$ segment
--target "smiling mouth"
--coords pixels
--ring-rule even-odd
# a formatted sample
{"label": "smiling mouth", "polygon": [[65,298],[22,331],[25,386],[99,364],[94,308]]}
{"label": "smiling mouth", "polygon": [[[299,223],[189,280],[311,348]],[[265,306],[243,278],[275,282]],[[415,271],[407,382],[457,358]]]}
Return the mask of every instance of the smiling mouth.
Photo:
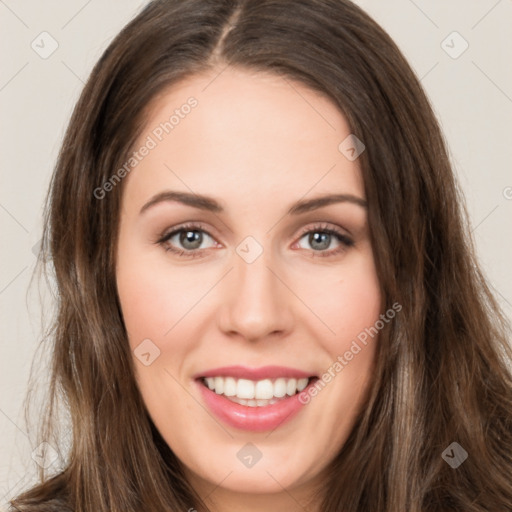
{"label": "smiling mouth", "polygon": [[273,379],[268,378],[258,381],[240,378],[225,376],[211,377],[202,377],[198,379],[202,384],[217,395],[221,395],[234,403],[245,406],[252,407],[264,407],[278,403],[300,393],[318,377],[292,378],[281,377]]}

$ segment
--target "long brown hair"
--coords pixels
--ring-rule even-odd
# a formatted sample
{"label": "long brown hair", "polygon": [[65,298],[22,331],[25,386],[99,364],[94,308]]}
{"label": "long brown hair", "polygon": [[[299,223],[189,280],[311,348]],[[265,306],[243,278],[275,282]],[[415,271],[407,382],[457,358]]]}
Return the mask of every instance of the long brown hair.
{"label": "long brown hair", "polygon": [[[92,193],[122,166],[144,124],[148,103],[169,87],[198,72],[230,66],[273,73],[300,82],[329,96],[346,116],[352,131],[367,146],[361,157],[374,257],[387,308],[398,301],[404,310],[380,333],[377,368],[367,401],[345,445],[326,472],[325,486],[318,502],[322,511],[416,512],[462,510],[467,512],[512,510],[512,390],[510,329],[476,262],[463,199],[454,178],[442,133],[419,81],[390,37],[365,12],[347,0],[154,0],[120,32],[95,66],[73,113],[57,163],[48,198],[42,258],[51,264],[58,288],[58,313],[54,324],[50,400],[42,434],[47,440],[56,427],[55,410],[60,400],[68,409],[72,424],[71,443],[65,466],[55,475],[40,474],[43,481],[11,502],[18,511],[134,512],[206,509],[186,480],[179,461],[156,430],[145,409],[134,379],[133,364],[115,286],[115,252],[122,183],[101,200]],[[469,455],[455,470],[441,456],[456,441]]]}

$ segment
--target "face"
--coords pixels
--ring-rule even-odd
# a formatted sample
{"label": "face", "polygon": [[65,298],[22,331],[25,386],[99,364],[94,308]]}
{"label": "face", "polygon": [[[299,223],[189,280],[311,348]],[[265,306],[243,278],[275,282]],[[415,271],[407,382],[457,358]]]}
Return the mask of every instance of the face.
{"label": "face", "polygon": [[[357,159],[338,148],[351,132],[345,118],[330,100],[297,82],[275,76],[230,69],[194,77],[175,86],[152,105],[145,128],[134,148],[137,161],[124,179],[121,219],[117,253],[117,287],[135,365],[138,386],[150,415],[162,436],[184,465],[192,483],[212,504],[240,493],[280,495],[285,488],[298,494],[314,486],[322,471],[341,449],[362,406],[371,380],[377,337],[361,344],[361,332],[377,323],[382,302],[368,230],[364,185]],[[333,200],[317,201],[325,196],[336,196]]]}

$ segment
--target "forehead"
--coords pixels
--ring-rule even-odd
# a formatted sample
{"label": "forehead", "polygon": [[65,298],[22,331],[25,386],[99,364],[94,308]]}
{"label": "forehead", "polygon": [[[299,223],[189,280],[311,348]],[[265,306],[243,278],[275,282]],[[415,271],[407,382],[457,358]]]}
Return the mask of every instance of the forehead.
{"label": "forehead", "polygon": [[145,127],[133,149],[151,145],[151,149],[128,176],[127,195],[139,202],[150,195],[169,188],[196,192],[224,198],[229,202],[244,199],[246,207],[248,200],[269,197],[289,197],[295,199],[310,194],[338,191],[364,196],[364,188],[358,162],[349,160],[339,149],[340,143],[350,135],[350,128],[343,114],[329,98],[292,79],[276,75],[230,68],[226,68],[190,77],[168,89],[152,102],[147,114]]}

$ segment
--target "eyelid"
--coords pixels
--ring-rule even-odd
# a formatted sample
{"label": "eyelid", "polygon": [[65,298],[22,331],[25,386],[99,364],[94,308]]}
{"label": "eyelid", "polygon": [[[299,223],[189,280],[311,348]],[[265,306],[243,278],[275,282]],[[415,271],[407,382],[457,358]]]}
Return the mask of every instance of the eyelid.
{"label": "eyelid", "polygon": [[[341,235],[348,237],[352,237],[350,233],[347,229],[341,228],[331,223],[322,221],[323,222],[318,222],[311,224],[306,225],[300,232],[299,237],[301,237],[306,234],[312,231],[329,231]],[[346,231],[347,232],[346,236],[342,231]]]}
{"label": "eyelid", "polygon": [[156,243],[163,243],[177,233],[183,231],[187,230],[194,231],[201,231],[205,233],[212,238],[215,238],[210,232],[208,228],[200,222],[192,221],[190,222],[186,222],[180,225],[174,226],[165,230],[160,234]]}

